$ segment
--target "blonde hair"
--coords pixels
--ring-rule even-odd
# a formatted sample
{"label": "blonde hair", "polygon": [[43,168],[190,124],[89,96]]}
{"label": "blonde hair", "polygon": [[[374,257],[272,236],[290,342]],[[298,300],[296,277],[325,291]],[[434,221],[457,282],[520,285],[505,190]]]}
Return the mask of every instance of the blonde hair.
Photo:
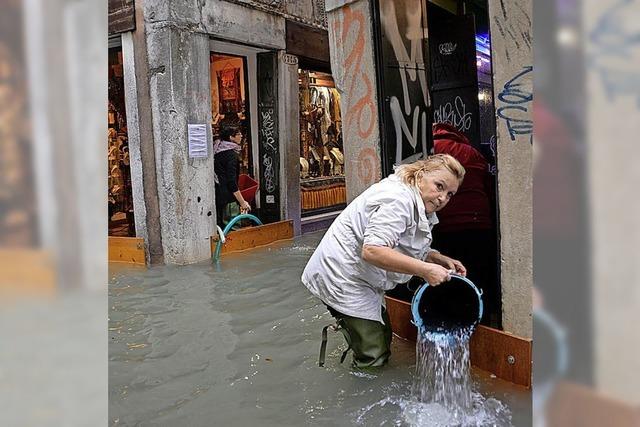
{"label": "blonde hair", "polygon": [[418,180],[418,175],[420,172],[427,173],[442,169],[449,171],[461,184],[465,174],[465,169],[455,158],[447,154],[436,154],[428,156],[424,159],[408,164],[398,165],[394,167],[394,173],[407,185],[415,186]]}

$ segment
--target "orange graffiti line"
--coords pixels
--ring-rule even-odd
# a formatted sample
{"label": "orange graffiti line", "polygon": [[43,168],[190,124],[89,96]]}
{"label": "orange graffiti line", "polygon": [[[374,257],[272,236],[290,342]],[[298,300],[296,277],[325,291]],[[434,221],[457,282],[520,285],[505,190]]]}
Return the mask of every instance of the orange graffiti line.
{"label": "orange graffiti line", "polygon": [[[359,136],[364,139],[370,136],[373,130],[375,122],[375,117],[377,113],[377,109],[374,103],[371,95],[372,91],[371,82],[368,76],[363,75],[365,86],[366,84],[366,94],[358,100],[358,102],[353,105],[352,110],[349,115],[348,122],[357,114],[358,120],[358,128]],[[364,108],[368,108],[370,114],[368,124],[365,130],[362,129],[362,124],[363,120],[362,116]]]}
{"label": "orange graffiti line", "polygon": [[354,69],[354,73],[360,70],[362,57],[364,52],[364,46],[365,44],[363,31],[364,25],[364,15],[360,12],[353,12],[349,6],[346,6],[344,13],[343,28],[342,39],[346,40],[349,33],[357,22],[356,35],[356,40],[352,49],[345,61],[345,65],[347,69],[351,66],[355,60]]}
{"label": "orange graffiti line", "polygon": [[352,12],[349,6],[347,6],[345,11],[343,25],[343,40],[346,40],[349,33],[353,28],[355,23],[357,23],[356,34],[356,39],[351,51],[348,55],[345,61],[345,67],[348,71],[352,66],[352,76],[354,76],[348,90],[349,98],[352,99],[356,81],[358,76],[361,72],[361,66],[365,43],[363,31],[364,21],[364,15],[359,12]]}
{"label": "orange graffiti line", "polygon": [[339,31],[341,23],[339,19],[335,19],[337,20],[333,23],[332,30],[332,31],[334,35],[334,39],[336,42],[337,43],[343,43],[343,40],[340,39],[340,35]]}
{"label": "orange graffiti line", "polygon": [[358,162],[360,166],[358,169],[358,176],[363,184],[368,184],[372,182],[374,178],[374,167],[377,160],[377,154],[375,150],[371,148],[365,148],[360,151],[358,158]]}
{"label": "orange graffiti line", "polygon": [[[376,107],[372,99],[372,87],[370,79],[366,74],[362,72],[362,58],[364,54],[365,41],[364,40],[364,15],[358,11],[353,11],[348,5],[344,9],[344,14],[342,40],[345,40],[356,24],[356,40],[351,51],[348,55],[345,61],[345,68],[348,70],[353,67],[352,74],[354,77],[349,85],[348,94],[350,99],[353,99],[353,95],[358,77],[360,77],[364,83],[366,88],[366,92],[353,106],[346,115],[346,121],[349,126],[357,115],[358,123],[358,130],[360,138],[365,138],[371,135],[375,122],[374,118],[377,111]],[[370,112],[369,123],[363,131],[362,116],[364,108],[368,108]]]}

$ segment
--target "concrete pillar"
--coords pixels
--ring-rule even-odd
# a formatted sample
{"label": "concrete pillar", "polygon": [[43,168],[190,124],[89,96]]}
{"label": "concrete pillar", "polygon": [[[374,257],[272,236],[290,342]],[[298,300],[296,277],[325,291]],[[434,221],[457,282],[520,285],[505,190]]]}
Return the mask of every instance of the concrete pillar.
{"label": "concrete pillar", "polygon": [[[165,262],[169,264],[186,264],[205,260],[211,256],[209,238],[215,230],[215,197],[210,123],[211,113],[209,55],[209,37],[187,26],[163,22],[146,25],[149,62],[149,79],[159,205],[160,209],[160,222]],[[209,155],[205,158],[190,158],[188,154],[187,124],[206,124]]]}
{"label": "concrete pillar", "polygon": [[348,203],[372,184],[378,181],[381,177],[380,139],[378,116],[378,106],[373,49],[372,19],[370,6],[368,0],[327,0],[326,4],[332,71],[336,86],[341,95],[343,122],[343,132],[345,163],[345,175]]}
{"label": "concrete pillar", "polygon": [[[130,167],[135,218],[137,235],[145,239],[145,249],[147,261],[153,264],[158,263],[164,263],[164,255],[160,222],[160,208],[158,198],[155,151],[149,83],[149,64],[147,46],[144,7],[146,3],[141,0],[136,0],[136,30],[131,33],[131,47],[127,38],[123,38],[123,57],[125,69],[125,94],[128,125],[133,133],[130,136],[130,156],[131,162]],[[131,56],[125,55],[130,51],[134,54]],[[137,118],[137,123],[132,122]]]}
{"label": "concrete pillar", "polygon": [[280,51],[278,57],[278,87],[280,92],[279,117],[280,162],[281,202],[282,218],[293,220],[294,235],[301,234],[300,166],[299,160],[300,156],[299,102],[298,67],[298,57]]}
{"label": "concrete pillar", "polygon": [[533,62],[532,45],[531,0],[489,0],[489,8],[493,77],[496,113],[498,205],[499,212],[502,300],[504,330],[525,337],[532,337],[531,296],[533,278],[532,265],[532,140],[533,132],[532,109],[533,89],[532,68]]}
{"label": "concrete pillar", "polygon": [[127,121],[127,130],[130,159],[130,169],[136,237],[142,237],[145,242],[149,243],[149,237],[147,229],[147,211],[145,202],[141,145],[140,125],[137,92],[137,81],[135,63],[134,46],[132,33],[122,33],[123,67],[125,98],[125,105]]}

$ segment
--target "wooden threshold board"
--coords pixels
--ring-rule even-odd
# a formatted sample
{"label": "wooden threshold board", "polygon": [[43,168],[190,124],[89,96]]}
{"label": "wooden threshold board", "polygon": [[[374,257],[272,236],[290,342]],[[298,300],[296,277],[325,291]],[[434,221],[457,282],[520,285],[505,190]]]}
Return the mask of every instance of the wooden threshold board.
{"label": "wooden threshold board", "polygon": [[123,237],[109,236],[108,241],[108,262],[121,262],[142,265],[146,265],[145,246],[144,239],[137,237]]}
{"label": "wooden threshold board", "polygon": [[[470,354],[471,364],[478,368],[489,372],[504,380],[529,388],[531,387],[532,367],[532,340],[516,336],[503,331],[481,325],[478,325],[470,340]],[[387,308],[394,334],[406,340],[416,341],[417,335],[417,328],[412,324],[411,303],[385,296]]]}
{"label": "wooden threshold board", "polygon": [[56,272],[53,254],[44,250],[21,248],[0,248],[0,298],[4,302],[8,298],[14,296],[18,297],[25,296],[40,296],[49,297],[56,294]]}
{"label": "wooden threshold board", "polygon": [[516,336],[512,334],[482,325],[478,325],[470,340],[470,354],[471,364],[479,368],[492,373],[499,378],[531,389],[532,373],[532,340]]}
{"label": "wooden threshold board", "polygon": [[[282,240],[293,239],[293,220],[286,220],[263,225],[247,227],[231,232],[226,236],[226,242],[222,245],[221,254],[242,251],[267,245]],[[213,255],[217,244],[217,236],[211,236],[211,250]]]}

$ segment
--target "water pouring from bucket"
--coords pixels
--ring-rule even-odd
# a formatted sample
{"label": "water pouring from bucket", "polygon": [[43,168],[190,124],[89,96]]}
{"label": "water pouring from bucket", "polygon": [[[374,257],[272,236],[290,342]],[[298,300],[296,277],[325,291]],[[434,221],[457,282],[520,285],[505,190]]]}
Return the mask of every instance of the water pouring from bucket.
{"label": "water pouring from bucket", "polygon": [[470,280],[463,276],[450,272],[451,280],[436,286],[431,286],[425,282],[414,295],[411,306],[413,322],[418,329],[416,372],[412,389],[413,399],[424,404],[443,408],[456,420],[450,425],[468,425],[465,421],[473,412],[473,401],[469,370],[470,366],[469,341],[471,334],[482,317],[483,305],[480,291]]}
{"label": "water pouring from bucket", "polygon": [[455,273],[450,273],[451,280],[436,286],[431,286],[426,282],[420,287],[413,297],[411,307],[413,322],[418,329],[420,335],[428,334],[443,334],[448,335],[463,331],[471,332],[479,322],[483,314],[482,293],[468,278]]}

